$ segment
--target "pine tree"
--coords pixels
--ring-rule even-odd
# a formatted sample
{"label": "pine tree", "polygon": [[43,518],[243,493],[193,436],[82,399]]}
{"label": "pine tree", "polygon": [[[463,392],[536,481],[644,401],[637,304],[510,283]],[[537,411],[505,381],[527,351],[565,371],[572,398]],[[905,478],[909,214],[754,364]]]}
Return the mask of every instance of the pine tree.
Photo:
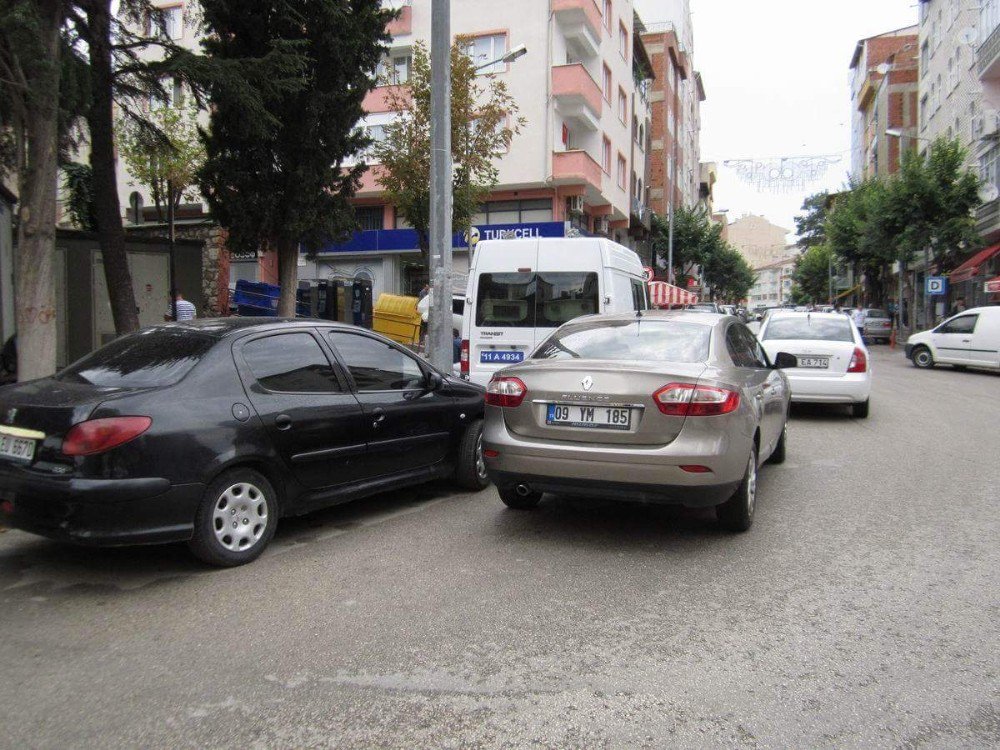
{"label": "pine tree", "polygon": [[313,252],[327,242],[345,237],[357,226],[350,200],[358,189],[365,165],[345,166],[345,162],[368,147],[368,138],[357,125],[363,114],[363,97],[374,87],[374,70],[387,49],[386,25],[395,15],[377,0],[202,0],[203,17],[208,35],[203,44],[208,60],[223,65],[243,65],[269,59],[299,68],[297,85],[273,86],[259,92],[267,117],[248,110],[246,99],[239,91],[217,83],[208,87],[213,106],[206,141],[207,158],[199,184],[217,220],[228,229],[231,249],[255,251],[263,245],[277,250],[281,285],[280,315],[294,317],[299,247]]}

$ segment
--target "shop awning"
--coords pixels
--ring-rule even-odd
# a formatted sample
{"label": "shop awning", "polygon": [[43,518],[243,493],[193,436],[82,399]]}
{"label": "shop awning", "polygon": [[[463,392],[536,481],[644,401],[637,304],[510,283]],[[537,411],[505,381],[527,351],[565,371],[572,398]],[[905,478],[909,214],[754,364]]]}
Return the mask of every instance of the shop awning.
{"label": "shop awning", "polygon": [[954,284],[970,280],[979,273],[979,267],[998,253],[1000,253],[1000,243],[980,251],[962,264],[952,272],[949,276],[950,283]]}
{"label": "shop awning", "polygon": [[837,295],[835,299],[840,299],[852,294],[862,289],[862,285],[859,283],[859,284]]}
{"label": "shop awning", "polygon": [[653,281],[648,283],[651,304],[655,307],[665,307],[671,305],[693,304],[698,302],[698,295],[695,294],[676,286],[660,281]]}

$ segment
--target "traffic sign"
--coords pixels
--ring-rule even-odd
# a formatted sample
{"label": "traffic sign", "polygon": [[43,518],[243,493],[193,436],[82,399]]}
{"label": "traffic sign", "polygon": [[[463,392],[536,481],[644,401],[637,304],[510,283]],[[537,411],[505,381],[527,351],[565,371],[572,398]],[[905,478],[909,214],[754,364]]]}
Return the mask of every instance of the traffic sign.
{"label": "traffic sign", "polygon": [[944,277],[927,277],[925,284],[925,291],[928,296],[940,296],[946,294],[947,286],[947,279]]}

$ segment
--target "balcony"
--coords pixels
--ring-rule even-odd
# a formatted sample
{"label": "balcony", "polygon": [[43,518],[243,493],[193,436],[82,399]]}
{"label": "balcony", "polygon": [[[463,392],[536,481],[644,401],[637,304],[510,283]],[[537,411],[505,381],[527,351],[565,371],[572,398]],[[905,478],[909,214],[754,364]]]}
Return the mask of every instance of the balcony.
{"label": "balcony", "polygon": [[559,113],[565,118],[573,121],[585,130],[594,131],[599,130],[603,99],[600,88],[583,65],[577,62],[576,64],[553,66],[552,71],[552,93]]}
{"label": "balcony", "polygon": [[651,230],[651,221],[652,213],[650,209],[637,198],[633,197],[630,202],[631,223],[633,230],[642,227],[647,231]]}
{"label": "balcony", "polygon": [[553,153],[553,180],[555,184],[586,184],[600,193],[602,189],[603,171],[599,163],[584,150],[572,150]]}
{"label": "balcony", "polygon": [[976,228],[986,242],[993,242],[1000,238],[1000,198],[982,204],[976,211]]}
{"label": "balcony", "polygon": [[574,42],[579,46],[581,51],[590,56],[597,56],[600,51],[603,23],[601,12],[593,0],[552,0],[552,11],[567,40]]}
{"label": "balcony", "polygon": [[386,28],[387,33],[394,38],[408,35],[412,33],[412,13],[411,0],[383,0],[382,5],[387,8],[398,10],[399,14],[397,18],[389,23]]}

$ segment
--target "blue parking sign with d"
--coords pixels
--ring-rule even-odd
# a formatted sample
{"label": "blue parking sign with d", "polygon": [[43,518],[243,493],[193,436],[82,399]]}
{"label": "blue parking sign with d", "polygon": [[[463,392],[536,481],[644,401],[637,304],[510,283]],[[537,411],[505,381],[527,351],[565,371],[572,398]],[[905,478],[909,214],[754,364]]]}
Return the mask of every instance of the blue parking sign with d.
{"label": "blue parking sign with d", "polygon": [[927,277],[925,284],[925,291],[928,296],[946,295],[947,281],[946,277]]}

